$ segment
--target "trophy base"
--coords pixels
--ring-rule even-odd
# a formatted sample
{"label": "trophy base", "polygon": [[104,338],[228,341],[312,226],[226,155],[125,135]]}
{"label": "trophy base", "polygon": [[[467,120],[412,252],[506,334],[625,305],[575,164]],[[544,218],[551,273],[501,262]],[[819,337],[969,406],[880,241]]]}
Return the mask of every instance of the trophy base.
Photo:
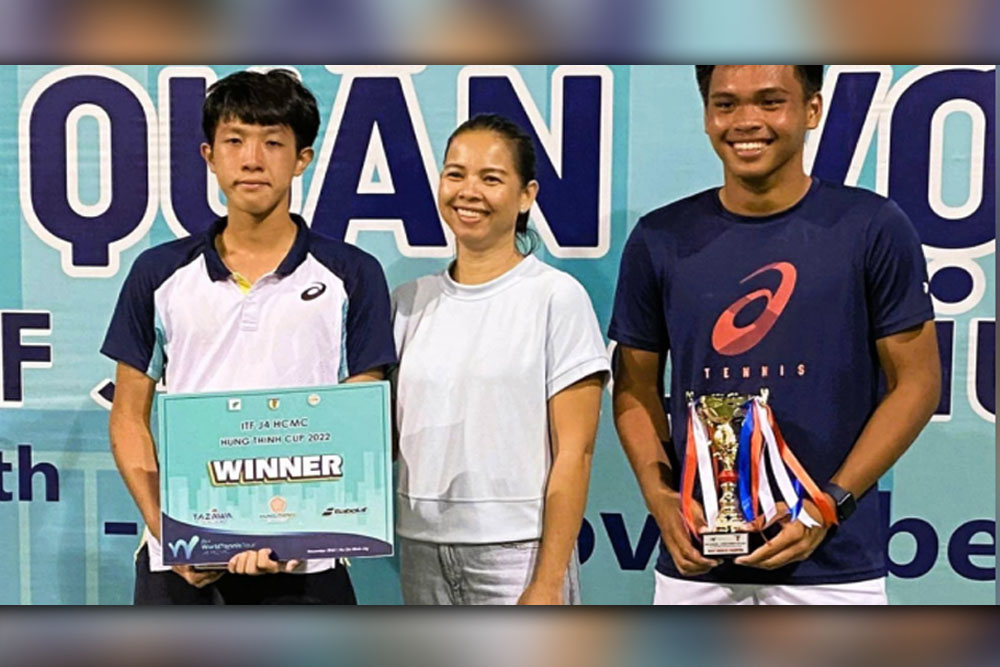
{"label": "trophy base", "polygon": [[726,556],[741,556],[750,553],[750,534],[746,532],[734,532],[730,533],[708,533],[702,535],[701,554],[707,557]]}

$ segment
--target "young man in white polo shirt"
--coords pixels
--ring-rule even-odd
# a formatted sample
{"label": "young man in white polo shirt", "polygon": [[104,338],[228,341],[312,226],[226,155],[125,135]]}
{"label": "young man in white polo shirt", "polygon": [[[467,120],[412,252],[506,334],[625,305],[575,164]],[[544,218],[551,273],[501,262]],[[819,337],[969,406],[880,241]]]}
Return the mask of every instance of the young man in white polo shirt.
{"label": "young man in white polo shirt", "polygon": [[310,163],[320,120],[314,97],[290,71],[274,69],[266,74],[239,71],[210,87],[203,111],[203,156],[227,198],[227,217],[216,220],[206,232],[154,247],[138,256],[123,287],[101,352],[118,362],[115,393],[110,420],[111,448],[120,471],[146,523],[144,542],[137,555],[135,598],[136,604],[287,603],[356,603],[347,571],[330,560],[275,562],[267,549],[242,553],[230,560],[228,572],[163,565],[159,536],[159,477],[149,418],[155,383],[164,378],[168,393],[307,386],[382,379],[384,367],[395,363],[387,285],[376,259],[355,247],[314,234],[301,218],[288,212],[291,183]]}

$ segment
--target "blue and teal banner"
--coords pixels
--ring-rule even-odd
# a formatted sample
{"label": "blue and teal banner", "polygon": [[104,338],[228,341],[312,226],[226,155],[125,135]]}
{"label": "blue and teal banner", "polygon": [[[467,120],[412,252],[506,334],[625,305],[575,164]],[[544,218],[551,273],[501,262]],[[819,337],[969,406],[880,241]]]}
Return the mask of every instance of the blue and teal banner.
{"label": "blue and teal banner", "polygon": [[[199,155],[200,109],[207,85],[241,67],[177,66],[0,66],[0,538],[0,603],[128,603],[132,596],[133,556],[142,522],[109,453],[107,425],[115,365],[97,353],[121,285],[136,255],[151,246],[202,230],[226,209],[216,183]],[[446,139],[457,123],[481,111],[497,111],[518,120],[537,140],[540,192],[531,219],[542,240],[539,258],[574,275],[588,290],[603,328],[607,327],[622,246],[641,213],[722,182],[721,166],[702,130],[702,103],[691,66],[308,66],[294,67],[318,99],[323,120],[312,165],[293,185],[292,208],[324,234],[357,244],[380,259],[391,287],[445,267],[455,248],[436,210],[435,195]],[[893,603],[991,603],[995,598],[995,66],[872,66],[829,66],[826,70],[823,123],[808,138],[805,169],[824,179],[870,189],[893,198],[915,222],[927,259],[945,379],[937,413],[911,449],[880,482],[890,558],[889,596]],[[606,400],[599,432],[587,513],[579,542],[585,603],[649,603],[658,536],[618,442]],[[398,562],[388,558],[354,561],[351,571],[362,603],[399,603]]]}

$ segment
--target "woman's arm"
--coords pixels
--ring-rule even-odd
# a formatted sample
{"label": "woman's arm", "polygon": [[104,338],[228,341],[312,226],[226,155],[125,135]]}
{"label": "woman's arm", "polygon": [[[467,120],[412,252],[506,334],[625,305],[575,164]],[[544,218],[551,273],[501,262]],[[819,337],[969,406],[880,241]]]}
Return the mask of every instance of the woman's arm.
{"label": "woman's arm", "polygon": [[543,532],[538,558],[532,578],[519,600],[518,604],[561,604],[563,587],[567,570],[583,520],[595,440],[600,412],[602,382],[599,374],[593,374],[567,387],[550,398],[548,402],[549,423],[553,455],[553,459],[547,482],[543,515]]}

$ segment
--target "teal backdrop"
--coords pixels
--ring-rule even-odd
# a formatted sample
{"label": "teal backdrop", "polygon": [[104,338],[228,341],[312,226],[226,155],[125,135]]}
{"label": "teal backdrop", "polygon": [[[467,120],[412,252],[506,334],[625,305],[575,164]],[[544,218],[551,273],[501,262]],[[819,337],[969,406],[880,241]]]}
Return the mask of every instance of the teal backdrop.
{"label": "teal backdrop", "polygon": [[[0,566],[0,604],[118,604],[130,602],[140,518],[109,454],[107,425],[115,366],[98,352],[119,288],[133,260],[146,248],[204,228],[225,207],[197,152],[201,140],[199,109],[207,83],[243,67],[81,66],[2,66],[0,70]],[[434,208],[434,191],[447,136],[459,121],[478,111],[499,110],[529,127],[539,146],[541,194],[531,217],[544,242],[537,255],[578,278],[588,290],[603,329],[607,328],[622,245],[641,213],[721,182],[721,168],[702,130],[702,107],[691,66],[374,67],[310,65],[294,67],[318,99],[323,120],[313,163],[294,187],[292,207],[324,233],[354,242],[379,258],[391,287],[444,267],[454,250]],[[806,168],[816,175],[892,195],[915,221],[928,260],[945,376],[939,411],[904,458],[879,483],[890,536],[889,596],[892,603],[993,603],[995,574],[995,74],[993,66],[829,66],[826,74],[824,123],[807,141]],[[607,393],[603,407],[586,518],[580,540],[584,601],[593,604],[649,604],[657,538],[614,432]],[[354,559],[351,570],[362,603],[400,603],[397,561]]]}

